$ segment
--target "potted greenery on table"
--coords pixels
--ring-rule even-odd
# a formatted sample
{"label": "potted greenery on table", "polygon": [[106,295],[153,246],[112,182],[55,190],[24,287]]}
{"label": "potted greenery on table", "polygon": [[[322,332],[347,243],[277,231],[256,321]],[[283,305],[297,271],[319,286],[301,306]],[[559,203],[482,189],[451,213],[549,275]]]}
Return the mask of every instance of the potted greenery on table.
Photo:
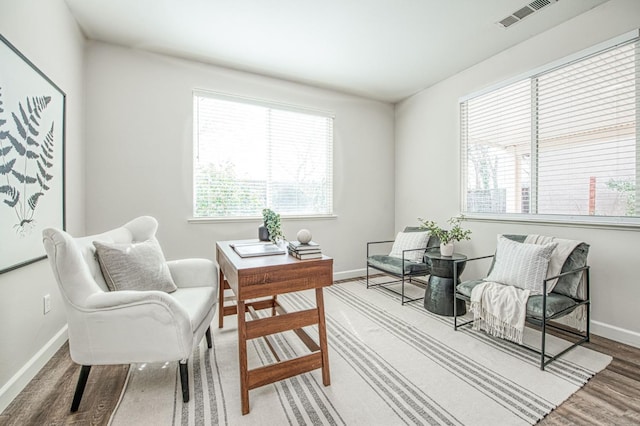
{"label": "potted greenery on table", "polygon": [[470,239],[471,231],[472,230],[464,229],[459,225],[463,218],[459,217],[452,217],[447,222],[451,225],[451,229],[444,229],[437,225],[434,221],[417,218],[421,223],[421,228],[428,230],[429,232],[440,240],[440,251],[442,256],[451,256],[454,251],[454,242],[464,240]]}
{"label": "potted greenery on table", "polygon": [[274,243],[278,242],[284,238],[281,227],[281,222],[280,215],[270,209],[266,208],[262,210],[262,212],[264,225],[259,228],[259,239],[263,241],[269,240]]}

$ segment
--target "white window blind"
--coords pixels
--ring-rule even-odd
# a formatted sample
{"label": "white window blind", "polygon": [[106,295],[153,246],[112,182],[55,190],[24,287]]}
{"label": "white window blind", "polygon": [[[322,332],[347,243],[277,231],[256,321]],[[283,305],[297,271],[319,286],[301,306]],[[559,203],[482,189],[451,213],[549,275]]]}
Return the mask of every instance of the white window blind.
{"label": "white window blind", "polygon": [[551,69],[461,102],[461,133],[463,213],[472,216],[476,214],[546,216],[593,218],[625,218],[635,222],[640,218],[640,133],[638,129],[640,90],[640,45],[637,38],[628,42]]}
{"label": "white window blind", "polygon": [[333,119],[330,114],[304,110],[292,107],[201,92],[194,92],[194,217],[248,217],[261,216],[262,209],[268,207],[282,215],[319,215],[332,214],[333,184],[332,180],[333,170]]}

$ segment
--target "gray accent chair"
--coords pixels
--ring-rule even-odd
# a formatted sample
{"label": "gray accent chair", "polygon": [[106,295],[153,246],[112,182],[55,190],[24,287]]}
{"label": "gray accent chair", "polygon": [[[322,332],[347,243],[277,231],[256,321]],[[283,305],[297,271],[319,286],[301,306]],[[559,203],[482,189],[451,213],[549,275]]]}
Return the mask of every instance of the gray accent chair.
{"label": "gray accent chair", "polygon": [[[542,295],[533,295],[529,297],[526,308],[526,321],[541,328],[541,342],[540,349],[525,346],[540,355],[540,367],[543,371],[547,365],[575,347],[589,341],[590,335],[590,324],[589,267],[587,263],[589,245],[583,242],[578,244],[567,258],[559,274],[553,277],[546,278],[543,283],[544,290]],[[577,337],[579,339],[571,345],[555,355],[549,355],[545,350],[546,328],[558,329]],[[585,319],[584,332],[574,330],[559,326],[551,322],[570,314],[581,306],[585,307]],[[469,302],[473,288],[485,279],[465,281],[456,286],[455,298]],[[482,259],[494,258],[487,275],[491,273],[495,260],[495,255],[491,255],[467,259],[466,262],[474,261]],[[508,239],[519,242],[524,242],[527,235],[502,235]],[[558,282],[550,293],[546,295],[547,282],[558,277]],[[462,326],[473,323],[473,320],[458,324],[454,302],[454,330]],[[459,262],[454,262],[454,268],[456,268]]]}
{"label": "gray accent chair", "polygon": [[[371,254],[373,248],[380,245],[393,243],[394,240],[367,242],[367,266],[366,285],[367,289],[378,286],[401,296],[401,304],[424,299],[423,297],[413,298],[406,296],[405,291],[405,282],[413,283],[413,277],[426,276],[430,274],[430,267],[422,255],[422,262],[417,263],[404,259],[408,252],[412,252],[418,250],[434,250],[438,251],[440,242],[438,238],[434,236],[430,236],[426,248],[417,249],[403,250],[403,254],[402,258],[387,255],[377,254]],[[396,280],[383,283],[370,283],[370,268],[396,278]],[[405,227],[404,232],[423,232],[426,230],[418,227]],[[391,284],[396,284],[401,282],[401,289],[399,292],[393,288],[385,287]]]}

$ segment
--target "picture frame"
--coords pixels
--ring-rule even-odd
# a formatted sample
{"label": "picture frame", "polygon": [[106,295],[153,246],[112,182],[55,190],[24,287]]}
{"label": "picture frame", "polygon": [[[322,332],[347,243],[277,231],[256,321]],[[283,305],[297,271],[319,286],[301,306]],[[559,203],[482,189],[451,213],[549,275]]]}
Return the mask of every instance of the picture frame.
{"label": "picture frame", "polygon": [[0,124],[0,274],[5,273],[46,258],[41,231],[49,226],[65,229],[65,120],[66,94],[33,63],[5,38],[0,33]]}

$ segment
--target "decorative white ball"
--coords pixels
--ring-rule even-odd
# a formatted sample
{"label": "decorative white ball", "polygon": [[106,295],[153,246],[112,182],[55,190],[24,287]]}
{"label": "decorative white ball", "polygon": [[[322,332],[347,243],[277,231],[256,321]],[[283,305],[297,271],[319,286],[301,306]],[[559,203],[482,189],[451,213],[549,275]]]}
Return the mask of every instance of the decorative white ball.
{"label": "decorative white ball", "polygon": [[298,231],[297,235],[297,239],[300,243],[305,244],[309,243],[312,239],[312,235],[310,231],[306,229],[302,229]]}

